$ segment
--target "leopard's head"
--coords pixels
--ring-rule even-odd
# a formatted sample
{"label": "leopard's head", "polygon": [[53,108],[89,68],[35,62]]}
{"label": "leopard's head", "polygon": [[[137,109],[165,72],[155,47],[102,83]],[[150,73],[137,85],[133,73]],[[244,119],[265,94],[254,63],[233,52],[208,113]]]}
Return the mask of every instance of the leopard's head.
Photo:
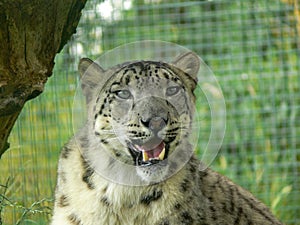
{"label": "leopard's head", "polygon": [[188,147],[187,139],[190,134],[194,108],[195,97],[193,93],[197,82],[197,75],[200,64],[199,57],[193,53],[189,52],[180,56],[170,63],[155,61],[138,61],[125,63],[106,70],[102,69],[99,65],[88,59],[81,59],[79,66],[79,70],[82,76],[82,85],[84,94],[88,103],[88,121],[89,127],[92,131],[89,138],[99,150],[104,149],[109,150],[110,158],[134,166],[139,177],[148,182],[158,182],[180,167],[178,163],[185,157]]}

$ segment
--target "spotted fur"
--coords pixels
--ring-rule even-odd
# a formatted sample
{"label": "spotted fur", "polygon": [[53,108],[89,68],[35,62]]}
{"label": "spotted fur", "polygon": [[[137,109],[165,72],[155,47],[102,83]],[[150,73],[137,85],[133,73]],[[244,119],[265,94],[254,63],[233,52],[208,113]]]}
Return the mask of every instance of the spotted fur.
{"label": "spotted fur", "polygon": [[[197,80],[197,75],[200,63],[198,57],[191,52],[180,56],[171,63],[148,61],[130,62],[105,70],[89,59],[80,60],[79,70],[82,76],[82,88],[87,101],[88,115],[86,125],[63,147],[59,163],[55,207],[51,225],[203,225],[214,224],[231,225],[236,224],[243,225],[247,224],[262,225],[281,224],[271,213],[269,209],[251,194],[226,178],[210,169],[200,170],[202,163],[192,154],[193,150],[189,141],[190,132],[192,123],[195,97],[193,93]],[[141,154],[146,151],[151,160]],[[164,157],[160,154],[165,151]],[[156,158],[159,152],[160,158]]]}

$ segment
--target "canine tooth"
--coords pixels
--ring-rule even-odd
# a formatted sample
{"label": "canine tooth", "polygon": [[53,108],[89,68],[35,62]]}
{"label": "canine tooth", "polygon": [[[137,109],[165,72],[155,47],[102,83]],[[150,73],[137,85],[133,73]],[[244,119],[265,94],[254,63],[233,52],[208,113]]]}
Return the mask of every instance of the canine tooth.
{"label": "canine tooth", "polygon": [[163,149],[159,155],[158,158],[161,160],[163,160],[165,155],[165,148],[163,148]]}
{"label": "canine tooth", "polygon": [[143,161],[145,162],[149,160],[149,158],[146,152],[144,151],[142,152],[143,156]]}

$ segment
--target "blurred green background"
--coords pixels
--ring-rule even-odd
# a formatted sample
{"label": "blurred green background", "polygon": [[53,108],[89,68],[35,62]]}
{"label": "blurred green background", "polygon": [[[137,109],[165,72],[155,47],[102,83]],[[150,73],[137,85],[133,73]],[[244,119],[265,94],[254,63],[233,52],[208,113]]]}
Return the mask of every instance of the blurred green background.
{"label": "blurred green background", "polygon": [[[0,161],[0,206],[1,224],[48,224],[51,216],[56,178],[56,169],[60,148],[73,134],[71,113],[74,95],[78,82],[77,64],[80,58],[87,56],[95,60],[101,53],[123,44],[140,40],[159,40],[173,42],[191,49],[201,56],[214,72],[223,91],[227,109],[226,133],[220,153],[211,167],[248,189],[269,206],[276,216],[286,224],[300,224],[300,52],[300,2],[296,0],[213,0],[207,1],[117,0],[105,1],[89,0],[84,10],[76,34],[56,58],[54,71],[46,86],[44,93],[39,97],[27,103],[18,120],[10,137],[11,149],[5,153]],[[208,137],[209,127],[204,126],[200,142]],[[202,149],[197,150],[200,158]]]}

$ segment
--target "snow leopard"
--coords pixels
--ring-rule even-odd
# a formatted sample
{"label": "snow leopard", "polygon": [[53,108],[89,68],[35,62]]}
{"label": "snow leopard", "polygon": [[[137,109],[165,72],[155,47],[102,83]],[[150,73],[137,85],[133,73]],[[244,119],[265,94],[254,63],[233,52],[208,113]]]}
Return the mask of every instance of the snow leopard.
{"label": "snow leopard", "polygon": [[205,166],[196,156],[190,139],[195,109],[195,89],[197,85],[197,75],[201,64],[198,56],[192,52],[187,52],[176,57],[170,62],[150,60],[139,60],[126,62],[105,69],[91,59],[83,58],[79,64],[82,91],[86,101],[87,116],[85,124],[62,149],[58,165],[58,172],[52,225],[215,225],[277,225],[282,224],[261,201],[226,177]]}

